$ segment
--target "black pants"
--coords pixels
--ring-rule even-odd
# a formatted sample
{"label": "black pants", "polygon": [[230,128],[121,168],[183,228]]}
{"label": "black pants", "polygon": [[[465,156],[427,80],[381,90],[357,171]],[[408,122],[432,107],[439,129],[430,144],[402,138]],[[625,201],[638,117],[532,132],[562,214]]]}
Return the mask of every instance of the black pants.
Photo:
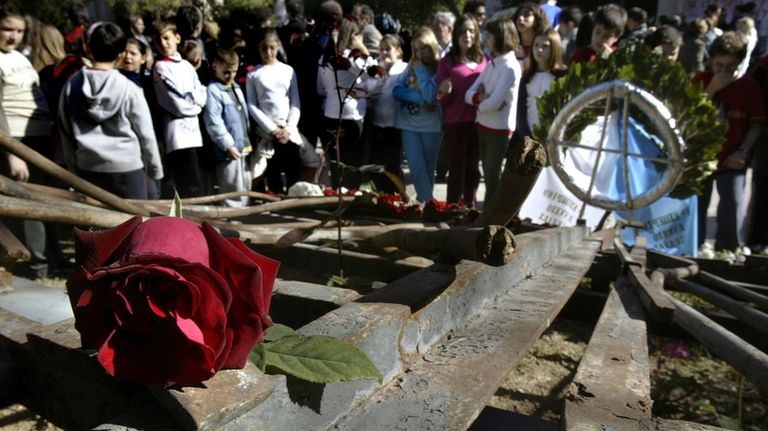
{"label": "black pants", "polygon": [[338,141],[338,146],[340,154],[340,161],[351,168],[358,168],[362,163],[364,149],[360,143],[360,139],[362,135],[363,124],[363,120],[341,120],[341,132],[337,140],[335,135],[336,131],[339,126],[339,120],[325,117],[324,124],[323,133],[321,137],[324,148],[327,148],[326,155],[326,160],[330,161],[331,165],[331,181],[334,188],[340,185],[348,188],[352,188],[356,189],[360,187],[361,179],[361,175],[356,169],[340,169],[338,165],[332,162],[336,160],[336,144]]}
{"label": "black pants", "polygon": [[[370,146],[371,164],[382,165],[388,172],[403,181],[403,173],[401,168],[402,158],[402,136],[400,130],[392,127],[383,128],[371,125],[370,128],[371,144]],[[394,193],[400,191],[393,181],[385,174],[372,175],[372,179],[377,190],[387,193]]]}
{"label": "black pants", "polygon": [[[276,141],[272,142],[275,151],[272,157],[267,160],[267,166],[265,174],[269,191],[277,194],[286,193],[288,188],[298,181],[300,176],[301,170],[300,147],[293,142],[289,142],[282,144]],[[283,184],[282,177],[283,172],[286,177],[286,185]]]}
{"label": "black pants", "polygon": [[81,170],[78,172],[80,177],[120,197],[127,199],[148,199],[148,180],[146,174],[142,168],[137,170],[121,173],[104,173]]}
{"label": "black pants", "polygon": [[173,197],[172,189],[175,188],[181,198],[185,198],[202,196],[202,186],[201,171],[198,152],[199,148],[190,148],[175,150],[165,155],[165,170],[167,181],[167,187],[164,191],[166,195],[170,192],[169,198]]}

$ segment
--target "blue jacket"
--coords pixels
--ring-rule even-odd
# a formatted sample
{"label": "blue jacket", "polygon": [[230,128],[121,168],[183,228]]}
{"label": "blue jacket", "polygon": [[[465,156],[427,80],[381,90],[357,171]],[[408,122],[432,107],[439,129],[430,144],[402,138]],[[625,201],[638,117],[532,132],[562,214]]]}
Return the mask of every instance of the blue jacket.
{"label": "blue jacket", "polygon": [[249,125],[247,121],[244,126],[241,121],[243,117],[248,118],[247,107],[242,91],[237,84],[232,84],[239,106],[234,102],[228,92],[227,86],[219,81],[212,81],[207,88],[207,101],[204,112],[204,124],[216,151],[218,161],[223,161],[227,159],[226,152],[233,144],[242,154],[244,150],[247,136],[244,132]]}
{"label": "blue jacket", "polygon": [[439,104],[436,99],[437,89],[436,72],[432,72],[425,66],[421,65],[415,69],[409,64],[405,71],[399,75],[397,83],[393,89],[393,97],[401,103],[395,118],[395,127],[402,130],[418,132],[442,132],[442,116]]}

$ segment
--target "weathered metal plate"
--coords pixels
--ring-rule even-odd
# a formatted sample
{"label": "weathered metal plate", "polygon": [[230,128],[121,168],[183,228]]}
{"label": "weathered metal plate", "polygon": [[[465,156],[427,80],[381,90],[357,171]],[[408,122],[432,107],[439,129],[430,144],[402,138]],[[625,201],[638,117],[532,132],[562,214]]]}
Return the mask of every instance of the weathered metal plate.
{"label": "weathered metal plate", "polygon": [[612,290],[566,397],[563,419],[563,430],[575,431],[608,430],[646,430],[644,422],[652,419],[651,410],[650,381],[645,316],[639,299],[629,280],[621,276],[616,282],[616,289]]}
{"label": "weathered metal plate", "polygon": [[585,240],[577,244],[542,268],[537,274],[511,289],[467,320],[465,325],[432,346],[423,357],[397,378],[336,424],[339,430],[389,430],[396,429],[440,430],[466,430],[496,390],[505,376],[510,372],[555,317],[570,296],[589,267],[600,245],[599,241]]}
{"label": "weathered metal plate", "polygon": [[74,317],[68,296],[65,291],[44,286],[34,281],[17,277],[13,277],[13,290],[0,293],[0,307],[15,314],[44,325],[51,325]]}

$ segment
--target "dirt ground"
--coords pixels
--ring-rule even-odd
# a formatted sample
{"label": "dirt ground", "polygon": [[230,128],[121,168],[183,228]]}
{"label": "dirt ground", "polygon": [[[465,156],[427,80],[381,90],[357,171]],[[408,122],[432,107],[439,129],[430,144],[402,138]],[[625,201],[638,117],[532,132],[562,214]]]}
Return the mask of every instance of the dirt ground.
{"label": "dirt ground", "polygon": [[[706,349],[694,341],[684,341],[651,335],[649,339],[650,367],[652,385],[653,413],[655,417],[683,420],[743,431],[768,431],[768,400],[761,397],[755,386],[727,364],[711,356]],[[537,342],[515,371],[509,375],[490,402],[490,406],[558,422],[562,412],[564,395],[586,348],[592,329],[588,324],[558,318]],[[742,384],[742,400],[739,404],[739,391]]]}

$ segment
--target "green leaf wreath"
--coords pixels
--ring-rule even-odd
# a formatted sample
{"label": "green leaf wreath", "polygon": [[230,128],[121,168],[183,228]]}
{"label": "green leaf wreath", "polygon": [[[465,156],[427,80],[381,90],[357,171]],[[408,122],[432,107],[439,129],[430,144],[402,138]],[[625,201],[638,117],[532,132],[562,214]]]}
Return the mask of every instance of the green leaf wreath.
{"label": "green leaf wreath", "polygon": [[[629,45],[620,49],[606,59],[600,58],[591,62],[572,65],[567,74],[554,82],[546,93],[538,99],[540,121],[533,131],[534,139],[545,142],[552,123],[557,114],[568,101],[588,88],[597,84],[613,80],[623,80],[639,86],[648,91],[665,104],[675,119],[678,128],[685,143],[684,151],[685,165],[681,179],[669,195],[675,198],[682,198],[701,193],[704,180],[716,169],[715,156],[724,142],[727,125],[719,120],[719,111],[700,85],[692,85],[686,72],[679,63],[666,60],[647,47],[639,45]],[[570,121],[563,137],[569,141],[578,141],[581,133],[588,125],[593,124],[604,111],[604,104],[592,104],[583,110]],[[648,118],[636,108],[629,113],[650,132],[655,129]]]}

